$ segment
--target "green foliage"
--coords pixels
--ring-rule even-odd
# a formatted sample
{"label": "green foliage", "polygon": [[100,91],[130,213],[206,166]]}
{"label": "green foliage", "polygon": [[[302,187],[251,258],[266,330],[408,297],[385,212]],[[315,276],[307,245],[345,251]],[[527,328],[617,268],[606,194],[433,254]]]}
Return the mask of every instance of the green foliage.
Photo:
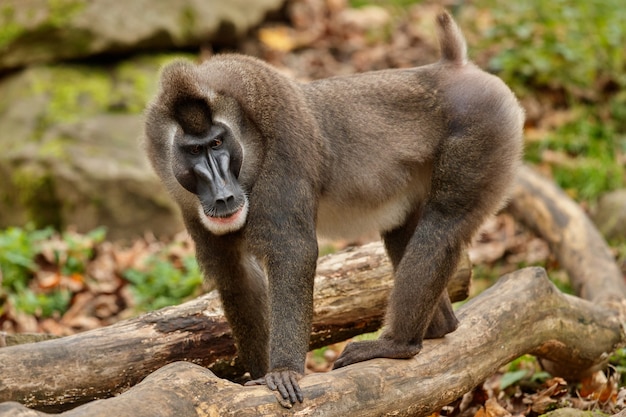
{"label": "green foliage", "polygon": [[541,367],[534,356],[528,355],[524,355],[509,363],[500,381],[500,389],[504,390],[510,386],[518,384],[523,381],[526,381],[531,384],[538,384],[550,378],[550,374],[544,371],[540,371]]}
{"label": "green foliage", "polygon": [[626,348],[621,348],[616,350],[613,354],[609,359],[610,364],[620,376],[620,381],[619,386],[626,386]]}
{"label": "green foliage", "polygon": [[137,303],[137,309],[141,311],[154,310],[171,305],[177,304],[199,292],[203,279],[201,273],[194,257],[190,256],[182,258],[182,267],[176,267],[171,261],[152,256],[147,259],[145,267],[141,270],[133,268],[124,272],[124,276],[132,285],[132,291]]}
{"label": "green foliage", "polygon": [[626,149],[626,135],[617,131],[610,121],[603,122],[598,115],[593,113],[593,109],[582,109],[582,115],[572,122],[566,124],[547,136],[544,140],[528,144],[526,152],[528,160],[539,163],[543,160],[546,151],[552,151],[560,155],[560,160],[553,163],[553,173],[556,181],[575,198],[579,199],[588,200],[597,198],[601,193],[623,187],[626,182],[626,167],[619,161]]}
{"label": "green foliage", "polygon": [[34,230],[33,225],[22,228],[11,227],[5,230],[0,232],[0,268],[2,289],[16,293],[25,290],[37,267],[34,259],[40,248],[40,243],[51,236],[54,231],[50,228],[39,230]]}
{"label": "green foliage", "polygon": [[13,6],[5,5],[0,8],[0,48],[4,48],[9,44],[15,39],[20,36],[25,32],[25,28],[18,24],[14,22],[15,10]]}
{"label": "green foliage", "polygon": [[1,291],[3,295],[7,294],[10,301],[18,311],[47,318],[57,312],[63,312],[67,309],[71,296],[70,290],[65,289],[55,289],[46,293],[36,292],[30,288],[30,284],[38,267],[34,259],[40,251],[42,242],[51,237],[54,232],[51,228],[36,231],[31,225],[23,229],[12,227],[0,232],[0,265]]}
{"label": "green foliage", "polygon": [[[58,286],[46,290],[39,288],[34,280],[40,267],[36,260],[41,253],[45,242],[53,237],[55,233],[51,227],[36,231],[33,225],[22,228],[12,227],[0,232],[0,262],[1,292],[6,295],[17,311],[41,317],[49,317],[56,313],[63,313],[67,310],[73,293],[67,288]],[[105,239],[105,228],[99,228],[85,235],[65,232],[59,238],[61,243],[51,251],[54,257],[53,266],[60,275],[67,276],[84,273],[87,265],[93,255],[94,247]]]}
{"label": "green foliage", "polygon": [[106,70],[99,69],[84,65],[76,65],[74,66],[54,66],[52,71],[41,73],[46,77],[41,76],[33,80],[33,93],[39,95],[47,95],[50,99],[49,109],[42,121],[42,130],[58,122],[74,122],[96,114],[107,108],[113,85],[111,80]]}
{"label": "green foliage", "polygon": [[70,290],[64,288],[52,291],[48,293],[35,292],[29,289],[26,289],[10,296],[11,301],[17,310],[28,314],[43,317],[49,317],[57,313],[62,313],[66,311],[69,306],[72,294]]}
{"label": "green foliage", "polygon": [[[82,283],[88,279],[88,264],[95,259],[97,246],[105,240],[106,232],[104,228],[98,228],[86,234],[80,234],[72,232],[57,233],[51,228],[36,230],[33,225],[23,228],[12,227],[0,232],[0,299],[8,299],[16,310],[39,317],[48,317],[54,314],[63,314],[69,306],[73,293],[63,282],[75,276]],[[130,268],[122,273],[129,283],[139,311],[152,310],[179,303],[200,292],[203,278],[195,259],[192,255],[180,256],[170,256],[167,249],[159,255],[150,256],[141,268]],[[37,278],[41,268],[54,272],[64,278],[50,288],[42,288]]]}
{"label": "green foliage", "polygon": [[513,2],[502,0],[481,0],[475,6],[491,10],[494,21],[491,29],[485,35],[485,42],[498,51],[490,62],[490,68],[521,93],[529,92],[529,88],[546,86],[555,89],[562,89],[571,97],[596,97],[598,91],[609,82],[621,87],[626,86],[626,75],[624,71],[626,60],[626,50],[622,47],[626,42],[626,11],[621,0],[591,0],[587,1],[563,0],[532,0],[521,2]]}
{"label": "green foliage", "polygon": [[98,244],[103,242],[106,236],[106,227],[99,227],[84,235],[66,232],[61,235],[61,239],[65,243],[63,251],[57,250],[54,251],[55,257],[55,263],[59,268],[62,275],[69,276],[75,274],[85,274],[88,263],[93,257],[95,248]]}

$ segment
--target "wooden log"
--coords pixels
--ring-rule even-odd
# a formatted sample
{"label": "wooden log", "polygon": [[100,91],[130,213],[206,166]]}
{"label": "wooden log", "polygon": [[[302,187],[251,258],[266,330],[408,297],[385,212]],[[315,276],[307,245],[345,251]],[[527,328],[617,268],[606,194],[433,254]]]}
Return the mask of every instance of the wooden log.
{"label": "wooden log", "polygon": [[[579,205],[570,198],[552,181],[542,176],[526,165],[520,170],[509,207],[514,217],[547,241],[555,257],[566,272],[575,291],[580,297],[605,306],[618,313],[622,322],[626,322],[626,286],[623,275],[612,254],[608,245]],[[569,379],[578,379],[594,369],[585,369],[575,364],[542,360],[541,364],[549,373],[561,375]]]}
{"label": "wooden log", "polygon": [[[295,405],[289,412],[279,405],[274,394],[265,387],[245,387],[219,378],[204,368],[187,362],[176,362],[160,369],[120,396],[90,403],[62,413],[61,417],[101,417],[116,416],[151,417],[179,415],[260,416],[266,415],[367,416],[427,416],[477,386],[500,367],[524,353],[534,353],[555,362],[572,361],[584,367],[590,367],[604,360],[604,355],[625,342],[622,324],[615,313],[584,300],[560,293],[548,279],[543,269],[535,267],[514,272],[502,278],[493,286],[466,304],[458,311],[460,326],[456,331],[441,339],[426,341],[422,352],[410,360],[376,359],[330,372],[305,376],[300,382],[306,396],[304,403]],[[39,417],[49,415],[42,412],[27,410],[18,403],[0,403],[0,417],[17,415]]]}
{"label": "wooden log", "polygon": [[[0,401],[18,401],[30,407],[56,411],[99,398],[106,398],[123,392],[157,369],[171,362],[184,360],[207,367],[221,377],[236,378],[242,375],[242,369],[235,362],[236,351],[229,327],[224,317],[217,292],[212,292],[180,306],[167,308],[109,326],[62,338],[36,343],[0,348]],[[382,246],[377,242],[356,248],[349,248],[343,251],[320,259],[316,281],[314,320],[311,339],[311,349],[338,342],[362,333],[374,331],[381,327],[389,291],[392,285],[392,268]],[[471,272],[469,261],[464,260],[449,286],[452,299],[458,301],[468,297]]]}
{"label": "wooden log", "polygon": [[626,297],[626,286],[623,275],[617,265],[608,245],[579,205],[565,194],[557,185],[525,165],[519,172],[510,203],[509,208],[514,217],[546,240],[559,263],[566,270],[577,295],[591,301],[613,304],[615,310],[622,310],[621,305]]}

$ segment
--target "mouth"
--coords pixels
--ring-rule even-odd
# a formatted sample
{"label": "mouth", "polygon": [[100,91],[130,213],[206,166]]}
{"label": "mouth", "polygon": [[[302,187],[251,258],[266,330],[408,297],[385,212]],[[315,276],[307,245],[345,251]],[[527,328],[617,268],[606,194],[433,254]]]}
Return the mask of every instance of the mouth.
{"label": "mouth", "polygon": [[244,211],[245,206],[243,204],[237,211],[232,214],[228,216],[222,217],[216,217],[209,215],[205,213],[205,215],[210,221],[218,224],[227,225],[238,221]]}
{"label": "mouth", "polygon": [[223,216],[219,217],[206,214],[199,204],[200,218],[201,222],[208,231],[216,235],[223,235],[238,231],[245,225],[248,212],[248,204],[246,199],[243,204],[233,213],[227,216]]}

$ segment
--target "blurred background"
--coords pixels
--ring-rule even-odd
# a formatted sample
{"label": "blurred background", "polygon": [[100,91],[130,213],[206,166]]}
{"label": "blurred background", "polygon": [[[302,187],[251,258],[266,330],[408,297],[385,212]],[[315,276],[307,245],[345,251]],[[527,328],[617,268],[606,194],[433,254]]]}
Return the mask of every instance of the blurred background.
{"label": "blurred background", "polygon": [[[434,18],[443,6],[452,12],[467,36],[470,58],[484,69],[501,77],[515,92],[526,110],[526,161],[558,184],[587,211],[609,242],[622,268],[626,268],[626,10],[621,0],[477,0],[469,1],[341,0],[0,0],[0,330],[11,332],[42,332],[64,335],[105,325],[141,312],[181,302],[202,292],[202,279],[177,211],[159,184],[142,152],[143,110],[155,92],[160,66],[180,57],[199,62],[221,52],[240,52],[264,59],[287,74],[302,81],[357,72],[422,65],[439,59]],[[487,223],[469,251],[475,266],[476,293],[501,274],[527,264],[543,265],[564,291],[568,283],[543,242],[504,213]],[[325,253],[349,242],[324,242]],[[312,367],[327,368],[322,355]]]}

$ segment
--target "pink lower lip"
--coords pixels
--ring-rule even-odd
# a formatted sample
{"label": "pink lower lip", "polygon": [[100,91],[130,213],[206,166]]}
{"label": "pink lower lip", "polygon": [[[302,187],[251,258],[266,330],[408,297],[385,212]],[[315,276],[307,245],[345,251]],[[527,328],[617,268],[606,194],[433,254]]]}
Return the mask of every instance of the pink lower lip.
{"label": "pink lower lip", "polygon": [[228,217],[218,217],[206,216],[212,221],[216,223],[225,224],[231,223],[232,222],[237,219],[243,210],[241,207],[239,210],[232,215]]}

